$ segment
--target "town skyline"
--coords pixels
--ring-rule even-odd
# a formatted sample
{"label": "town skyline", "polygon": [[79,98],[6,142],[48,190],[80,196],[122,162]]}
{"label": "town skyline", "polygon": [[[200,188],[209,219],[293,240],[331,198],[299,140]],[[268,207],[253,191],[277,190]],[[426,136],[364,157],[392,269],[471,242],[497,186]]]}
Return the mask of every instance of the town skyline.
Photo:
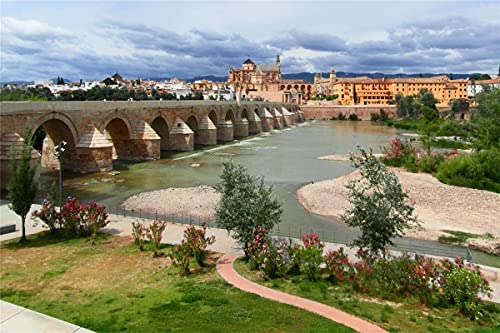
{"label": "town skyline", "polygon": [[[281,1],[266,4],[260,1],[232,3],[226,2],[124,2],[107,1],[101,4],[75,1],[69,4],[58,2],[17,2],[3,1],[1,23],[1,81],[50,79],[59,76],[74,79],[99,79],[118,72],[127,77],[134,78],[225,76],[229,66],[239,66],[248,56],[258,63],[269,63],[279,53],[283,58],[283,73],[326,72],[333,68],[340,72],[380,72],[388,74],[403,73],[497,73],[500,53],[499,22],[500,5],[492,1],[473,2],[469,1],[411,2],[395,3],[353,2],[286,3]],[[166,19],[165,13],[176,12]]]}

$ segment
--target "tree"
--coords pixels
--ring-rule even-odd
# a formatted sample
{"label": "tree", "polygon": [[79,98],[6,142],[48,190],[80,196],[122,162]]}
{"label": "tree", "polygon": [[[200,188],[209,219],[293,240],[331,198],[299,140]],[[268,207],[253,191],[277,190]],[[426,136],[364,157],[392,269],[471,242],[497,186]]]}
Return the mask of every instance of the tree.
{"label": "tree", "polygon": [[470,82],[471,81],[489,80],[491,79],[491,76],[487,74],[475,73],[469,77]]}
{"label": "tree", "polygon": [[471,123],[474,125],[475,130],[473,139],[475,148],[478,150],[496,148],[500,148],[500,89],[493,89],[485,86],[483,91],[476,96],[477,107],[474,111]]}
{"label": "tree", "polygon": [[9,199],[10,201],[9,208],[13,210],[16,214],[20,216],[22,221],[22,235],[20,241],[23,242],[27,241],[25,226],[26,217],[30,210],[32,203],[38,191],[38,183],[35,178],[36,172],[36,167],[31,164],[32,145],[30,138],[31,131],[27,130],[22,145],[17,149],[13,147],[11,151],[10,168],[10,179],[7,189],[9,193]]}
{"label": "tree", "polygon": [[431,91],[425,88],[419,91],[418,99],[420,103],[424,106],[426,106],[433,109],[436,109],[436,103],[438,102]]}
{"label": "tree", "polygon": [[450,115],[453,116],[464,114],[469,111],[469,103],[467,100],[461,99],[455,99],[451,101],[451,110]]}
{"label": "tree", "polygon": [[372,155],[372,149],[367,153],[363,148],[359,147],[360,155],[351,154],[350,158],[352,165],[360,170],[361,178],[350,181],[345,185],[349,192],[349,201],[352,206],[342,215],[342,219],[351,227],[359,227],[362,235],[356,239],[353,244],[363,249],[367,249],[373,254],[379,254],[389,244],[393,244],[391,239],[403,235],[405,229],[409,228],[410,223],[416,223],[416,218],[413,214],[414,207],[405,202],[409,195],[402,188],[396,175]]}
{"label": "tree", "polygon": [[217,226],[225,229],[235,237],[238,242],[242,245],[246,256],[248,257],[254,228],[261,226],[269,230],[280,222],[282,211],[281,205],[273,195],[273,187],[265,185],[263,178],[250,175],[244,166],[228,161],[223,163],[223,170],[221,176],[221,181],[216,187],[217,191],[221,193],[221,200],[216,210],[215,219]]}
{"label": "tree", "polygon": [[418,129],[422,143],[426,149],[428,157],[431,153],[431,144],[434,137],[435,132],[439,129],[439,119],[440,119],[438,111],[429,107],[425,104],[422,108],[422,118],[418,125]]}

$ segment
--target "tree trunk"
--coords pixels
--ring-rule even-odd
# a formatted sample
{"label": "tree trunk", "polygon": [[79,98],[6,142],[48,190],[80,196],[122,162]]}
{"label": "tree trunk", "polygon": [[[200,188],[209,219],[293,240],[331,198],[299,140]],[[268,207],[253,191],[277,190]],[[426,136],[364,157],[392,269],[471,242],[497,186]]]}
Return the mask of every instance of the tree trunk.
{"label": "tree trunk", "polygon": [[22,225],[21,227],[22,231],[22,235],[20,241],[22,243],[27,241],[27,239],[25,229],[25,225],[26,215],[23,215],[21,216],[22,220]]}

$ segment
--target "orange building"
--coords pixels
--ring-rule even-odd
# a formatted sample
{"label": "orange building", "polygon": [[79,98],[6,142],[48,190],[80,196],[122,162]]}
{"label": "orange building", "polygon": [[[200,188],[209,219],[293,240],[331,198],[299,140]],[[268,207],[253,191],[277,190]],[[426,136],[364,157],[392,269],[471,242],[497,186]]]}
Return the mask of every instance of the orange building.
{"label": "orange building", "polygon": [[448,106],[453,99],[462,99],[467,98],[467,80],[451,80],[446,76],[440,76],[428,78],[416,78],[372,79],[367,77],[347,78],[337,78],[333,69],[330,73],[330,78],[326,79],[316,75],[315,80],[315,90],[326,95],[337,95],[338,104],[343,105],[362,105],[393,104],[396,94],[401,94],[405,96],[413,95],[417,95],[421,89],[426,89],[430,90],[438,101],[438,106]]}

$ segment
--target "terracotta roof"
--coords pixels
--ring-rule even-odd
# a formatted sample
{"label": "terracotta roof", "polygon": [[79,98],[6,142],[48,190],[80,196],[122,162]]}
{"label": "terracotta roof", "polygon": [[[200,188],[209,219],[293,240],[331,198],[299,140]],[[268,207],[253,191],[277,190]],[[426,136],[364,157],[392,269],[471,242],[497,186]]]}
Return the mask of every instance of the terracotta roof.
{"label": "terracotta roof", "polygon": [[485,80],[481,80],[475,81],[473,82],[477,85],[486,84],[500,84],[500,78],[495,78],[493,79]]}

